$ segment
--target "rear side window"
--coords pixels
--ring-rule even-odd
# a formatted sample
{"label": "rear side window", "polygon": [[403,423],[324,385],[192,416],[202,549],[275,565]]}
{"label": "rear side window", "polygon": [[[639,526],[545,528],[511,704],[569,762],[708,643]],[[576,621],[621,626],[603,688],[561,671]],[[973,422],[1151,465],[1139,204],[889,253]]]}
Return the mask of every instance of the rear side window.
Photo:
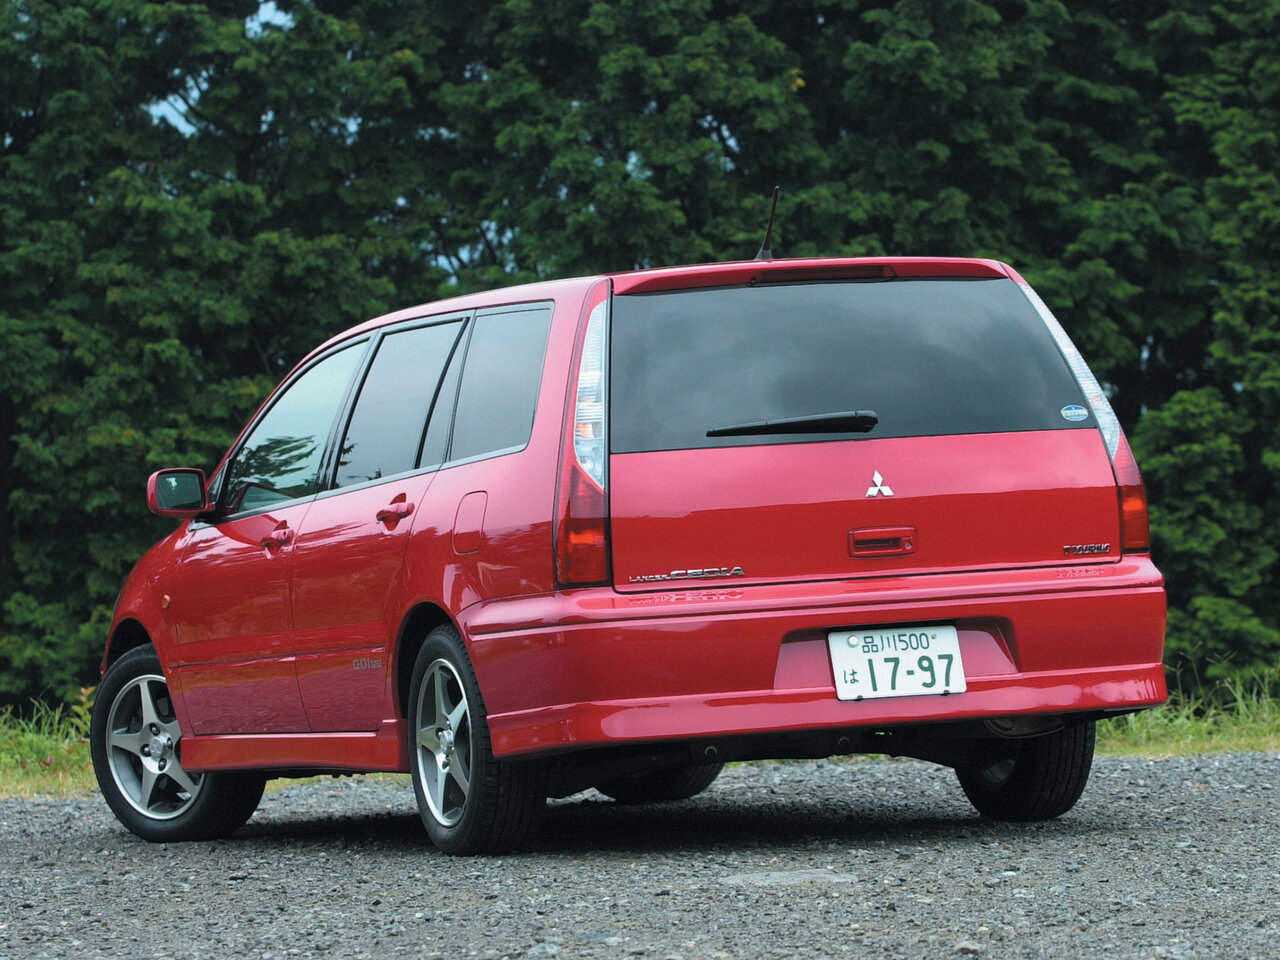
{"label": "rear side window", "polygon": [[515,451],[529,441],[541,379],[552,310],[550,303],[536,307],[484,312],[477,315],[464,362],[448,459],[456,461]]}
{"label": "rear side window", "polygon": [[[1080,388],[1041,319],[1014,282],[1005,280],[895,280],[891,281],[771,285],[621,296],[614,298],[611,349],[611,434],[614,453],[856,438],[900,437],[1096,427],[1091,418],[1075,421],[1085,403]],[[708,437],[706,431],[736,425],[861,410],[874,411],[879,421],[870,432]]]}
{"label": "rear side window", "polygon": [[368,482],[414,469],[418,464],[426,423],[446,365],[463,324],[460,320],[390,333],[382,339],[361,390],[340,448],[336,485],[340,487]]}

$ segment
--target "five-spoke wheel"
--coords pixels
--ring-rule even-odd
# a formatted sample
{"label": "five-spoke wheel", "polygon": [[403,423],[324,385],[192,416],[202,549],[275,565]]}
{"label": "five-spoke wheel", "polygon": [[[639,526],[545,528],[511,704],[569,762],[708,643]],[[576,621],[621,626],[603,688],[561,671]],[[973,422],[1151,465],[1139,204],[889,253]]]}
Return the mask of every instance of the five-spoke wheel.
{"label": "five-spoke wheel", "polygon": [[501,762],[493,756],[483,700],[466,649],[456,629],[449,625],[433,629],[417,654],[409,693],[410,765],[422,820],[434,844],[450,854],[494,853],[520,846],[530,835],[546,802],[541,767],[537,762]]}
{"label": "five-spoke wheel", "polygon": [[446,659],[436,659],[428,666],[420,691],[415,715],[419,718],[418,741],[419,766],[423,789],[431,812],[442,825],[453,826],[461,819],[470,789],[472,744],[470,715],[463,684],[454,667]]}
{"label": "five-spoke wheel", "polygon": [[266,779],[260,774],[222,773],[195,773],[184,769],[181,757],[182,733],[161,665],[154,649],[146,645],[127,652],[110,667],[97,694],[90,730],[91,755],[100,789],[118,819],[132,832],[145,839],[158,842],[206,839],[225,836],[241,826],[254,812],[262,795]]}
{"label": "five-spoke wheel", "polygon": [[199,775],[190,775],[182,768],[177,749],[181,736],[163,675],[145,674],[129,681],[115,697],[108,716],[107,764],[115,784],[127,802],[144,816],[161,820],[177,818],[199,797],[203,778]]}

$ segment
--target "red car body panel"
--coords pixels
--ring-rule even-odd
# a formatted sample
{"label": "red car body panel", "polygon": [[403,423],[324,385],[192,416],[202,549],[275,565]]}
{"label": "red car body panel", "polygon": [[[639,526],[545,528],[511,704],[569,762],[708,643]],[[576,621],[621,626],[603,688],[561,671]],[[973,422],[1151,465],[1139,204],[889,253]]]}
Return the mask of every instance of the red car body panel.
{"label": "red car body panel", "polygon": [[183,738],[182,764],[202,771],[266,769],[271,770],[320,770],[380,772],[406,772],[408,768],[407,745],[408,736],[405,720],[385,721],[376,732],[339,732],[316,734],[221,735]]}
{"label": "red car body panel", "polygon": [[[629,596],[592,590],[522,602],[484,604],[464,617],[478,671],[489,678],[487,701],[496,754],[510,755],[551,750],[546,730],[558,728],[561,745],[677,737],[681,728],[705,736],[727,736],[773,730],[889,724],[1005,715],[1040,709],[1046,712],[1160,703],[1166,698],[1161,657],[1166,618],[1161,576],[1146,557],[1126,557],[1117,564],[920,577],[893,577],[855,583],[762,586]],[[969,690],[958,695],[837,702],[826,642],[827,630],[904,623],[946,622],[958,626]],[[537,698],[548,706],[531,708],[529,691],[519,678],[538,676]],[[725,709],[755,704],[760,711]],[[687,714],[706,712],[695,724]],[[620,718],[600,727],[598,718]]]}
{"label": "red car body panel", "polygon": [[180,680],[193,734],[305,731],[306,721],[295,670],[290,575],[296,533],[311,504],[303,503],[211,527],[188,528],[181,561],[170,570],[166,590],[172,603],[165,612],[171,626],[171,645],[163,662]]}
{"label": "red car body panel", "polygon": [[[927,278],[948,277],[982,279],[1005,278],[1022,280],[1005,264],[992,260],[933,257],[900,257],[896,258],[806,259],[788,259],[709,264],[639,271],[612,277],[614,293],[620,295],[715,286],[741,285],[766,280],[781,282],[781,278],[838,279],[861,276],[855,271],[868,271],[863,276],[923,277]],[[876,269],[887,271],[883,274],[871,273]]]}
{"label": "red car body panel", "polygon": [[[1096,558],[1113,562],[1119,558],[1119,510],[1115,482],[1096,430],[886,439],[848,442],[733,447],[614,455],[611,460],[613,563],[618,590],[654,589],[655,583],[641,579],[680,568],[744,568],[735,582],[785,582],[1021,566],[1062,565],[1064,544],[1107,543],[1108,551]],[[896,552],[870,549],[863,556],[853,544],[855,532],[894,529],[912,530]],[[864,495],[878,471],[896,495],[871,497]],[[703,544],[716,544],[710,557]]]}
{"label": "red car body panel", "polygon": [[[388,601],[399,582],[408,545],[426,493],[436,475],[426,473],[348,492],[338,491],[316,498],[294,549],[292,599],[297,680],[307,719],[306,729],[313,731],[377,731],[392,709],[387,682],[387,666],[395,633],[395,617],[388,619]],[[412,505],[414,511],[403,515],[393,509],[396,504]]]}
{"label": "red car body panel", "polygon": [[[188,521],[140,560],[120,596],[103,669],[143,630],[164,664],[182,730],[182,764],[189,770],[264,769],[407,770],[403,645],[407,623],[423,610],[458,625],[476,670],[497,757],[526,757],[611,744],[925,723],[1016,714],[1125,711],[1161,702],[1166,696],[1161,665],[1166,607],[1161,576],[1145,553],[1121,554],[1116,484],[1098,430],[745,446],[613,455],[609,490],[613,585],[557,589],[555,566],[557,484],[584,300],[598,277],[487,292],[389,314],[332,339],[301,364],[337,343],[406,320],[506,304],[555,302],[531,437],[518,451],[343,490],[215,526]],[[969,685],[963,694],[837,701],[825,634],[831,629],[905,623],[956,625]],[[997,261],[929,258],[749,262],[640,272],[609,277],[615,295],[784,279],[807,271],[891,270],[898,277],[1022,278]],[[859,554],[857,531],[913,531],[917,541],[908,552]],[[743,573],[674,585],[638,579],[696,566]],[[894,499],[864,497],[874,469],[896,488]],[[1108,544],[1105,555],[1065,558],[1072,543]],[[414,507],[389,523],[378,512],[394,502]]]}

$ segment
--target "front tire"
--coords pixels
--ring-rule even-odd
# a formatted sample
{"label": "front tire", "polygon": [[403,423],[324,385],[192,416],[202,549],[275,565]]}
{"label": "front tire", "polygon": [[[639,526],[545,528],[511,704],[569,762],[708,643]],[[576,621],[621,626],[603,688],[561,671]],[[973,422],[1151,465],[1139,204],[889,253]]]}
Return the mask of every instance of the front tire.
{"label": "front tire", "polygon": [[445,853],[456,855],[503,852],[521,846],[532,835],[545,805],[546,791],[538,762],[500,762],[493,757],[485,709],[475,674],[457,630],[447,625],[431,631],[416,658],[410,686],[410,766],[421,818],[433,843]]}
{"label": "front tire", "polygon": [[1095,746],[1096,722],[1089,721],[1069,725],[1055,732],[1013,743],[1012,755],[991,764],[956,767],[957,777],[964,792],[977,811],[990,819],[1006,821],[1035,821],[1052,819],[1065,813],[1075,805],[1087,784]]}
{"label": "front tire", "polygon": [[149,645],[129,651],[108,670],[99,689],[91,718],[90,743],[95,774],[104,797],[119,821],[137,836],[156,843],[214,839],[227,836],[246,822],[258,806],[266,781],[261,775],[234,773],[192,773],[181,766],[181,732],[157,654]]}

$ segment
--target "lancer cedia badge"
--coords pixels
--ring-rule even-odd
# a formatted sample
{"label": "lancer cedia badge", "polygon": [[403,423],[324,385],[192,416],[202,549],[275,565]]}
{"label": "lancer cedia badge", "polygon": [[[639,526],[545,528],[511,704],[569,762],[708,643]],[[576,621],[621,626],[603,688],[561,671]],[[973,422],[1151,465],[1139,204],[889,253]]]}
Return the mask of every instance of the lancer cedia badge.
{"label": "lancer cedia badge", "polygon": [[629,582],[636,583],[691,579],[723,578],[733,576],[745,576],[745,572],[741,566],[675,570],[665,574],[654,574],[629,577]]}

